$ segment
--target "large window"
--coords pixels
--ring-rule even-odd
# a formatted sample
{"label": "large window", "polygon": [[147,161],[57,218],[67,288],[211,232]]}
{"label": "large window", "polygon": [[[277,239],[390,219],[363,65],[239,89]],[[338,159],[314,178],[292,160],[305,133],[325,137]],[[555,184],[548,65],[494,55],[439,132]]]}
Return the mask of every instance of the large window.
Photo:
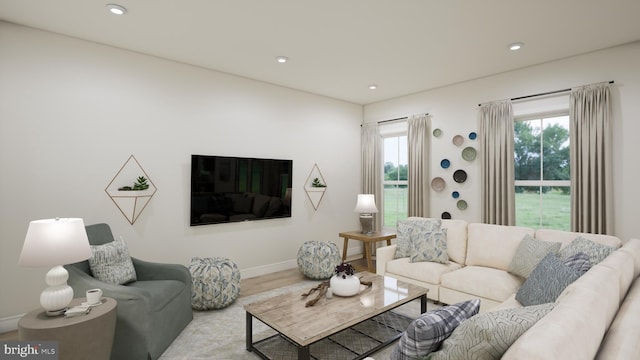
{"label": "large window", "polygon": [[382,212],[383,227],[391,227],[395,228],[397,220],[406,219],[408,214],[408,178],[407,180],[408,157],[407,138],[406,134],[383,136],[384,170],[383,189]]}
{"label": "large window", "polygon": [[516,208],[516,225],[537,228],[549,228],[563,230],[570,230],[570,190],[569,117],[567,113],[548,116],[538,116],[534,118],[516,119],[515,126],[515,176]]}

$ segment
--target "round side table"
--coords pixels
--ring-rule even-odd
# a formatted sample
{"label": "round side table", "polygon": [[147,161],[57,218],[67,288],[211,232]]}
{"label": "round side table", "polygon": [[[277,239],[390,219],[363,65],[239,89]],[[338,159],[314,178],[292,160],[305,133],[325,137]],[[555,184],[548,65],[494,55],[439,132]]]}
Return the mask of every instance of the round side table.
{"label": "round side table", "polygon": [[[40,340],[45,341],[58,341],[59,359],[100,359],[109,360],[114,336],[116,321],[116,311],[117,301],[111,298],[103,298],[103,303],[92,308],[89,314],[70,317],[61,316],[51,317],[46,315],[44,309],[40,308],[26,314],[18,322],[18,335],[20,341]],[[69,306],[76,306],[87,300],[84,298],[75,298]]]}

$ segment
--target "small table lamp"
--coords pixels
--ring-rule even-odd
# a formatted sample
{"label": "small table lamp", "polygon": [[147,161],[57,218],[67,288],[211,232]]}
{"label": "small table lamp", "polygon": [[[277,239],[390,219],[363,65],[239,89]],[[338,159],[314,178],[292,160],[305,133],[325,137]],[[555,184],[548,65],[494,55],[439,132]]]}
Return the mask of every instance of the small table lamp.
{"label": "small table lamp", "polygon": [[47,315],[52,316],[63,314],[74,296],[72,288],[67,285],[68,272],[62,265],[78,262],[90,258],[92,254],[83,220],[79,218],[73,218],[61,219],[54,219],[36,220],[30,222],[18,264],[24,266],[38,267],[43,266],[54,266],[46,275],[46,282],[49,286],[40,294],[40,304],[46,311]]}
{"label": "small table lamp", "polygon": [[375,199],[373,194],[357,194],[357,203],[354,212],[360,213],[360,220],[363,234],[370,234],[374,232],[373,225],[373,214],[378,212],[375,203]]}

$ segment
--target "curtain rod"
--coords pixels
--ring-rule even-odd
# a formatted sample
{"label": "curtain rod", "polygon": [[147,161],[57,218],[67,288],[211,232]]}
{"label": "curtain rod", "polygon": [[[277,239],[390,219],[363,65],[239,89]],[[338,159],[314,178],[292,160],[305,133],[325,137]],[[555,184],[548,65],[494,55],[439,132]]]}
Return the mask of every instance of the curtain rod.
{"label": "curtain rod", "polygon": [[[408,116],[404,116],[406,117],[402,117],[391,119],[379,121],[376,123],[379,124],[396,121],[405,120],[409,118]],[[428,113],[423,114],[427,116],[430,114]],[[362,127],[363,125],[364,124],[359,125]]]}
{"label": "curtain rod", "polygon": [[[404,116],[406,117],[402,117],[391,119],[386,120],[378,121],[378,124],[389,122],[397,121],[402,120],[404,120],[408,119],[408,116]],[[429,113],[425,113],[424,115],[429,115]]]}
{"label": "curtain rod", "polygon": [[[546,92],[529,95],[512,98],[509,100],[514,101],[535,97],[544,96],[549,95],[566,92],[571,91],[571,88],[566,88],[568,89],[564,89]],[[614,82],[613,80],[608,82],[609,84],[613,84]],[[482,104],[478,104],[478,106],[482,106]]]}

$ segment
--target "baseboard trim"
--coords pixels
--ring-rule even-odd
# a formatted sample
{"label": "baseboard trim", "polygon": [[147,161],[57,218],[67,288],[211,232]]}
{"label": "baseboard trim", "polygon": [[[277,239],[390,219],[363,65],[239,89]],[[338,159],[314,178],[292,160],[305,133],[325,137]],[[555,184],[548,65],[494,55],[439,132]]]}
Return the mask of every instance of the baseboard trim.
{"label": "baseboard trim", "polygon": [[17,330],[18,328],[18,324],[19,320],[26,314],[18,314],[20,315],[16,315],[3,318],[0,318],[0,333],[4,333]]}
{"label": "baseboard trim", "polygon": [[[293,269],[298,267],[297,263],[297,259],[293,259],[282,262],[246,269],[240,271],[242,279],[246,279],[269,274],[280,271],[286,270]],[[358,247],[350,247],[347,251],[347,259],[356,258],[362,257],[362,247],[360,246]]]}

